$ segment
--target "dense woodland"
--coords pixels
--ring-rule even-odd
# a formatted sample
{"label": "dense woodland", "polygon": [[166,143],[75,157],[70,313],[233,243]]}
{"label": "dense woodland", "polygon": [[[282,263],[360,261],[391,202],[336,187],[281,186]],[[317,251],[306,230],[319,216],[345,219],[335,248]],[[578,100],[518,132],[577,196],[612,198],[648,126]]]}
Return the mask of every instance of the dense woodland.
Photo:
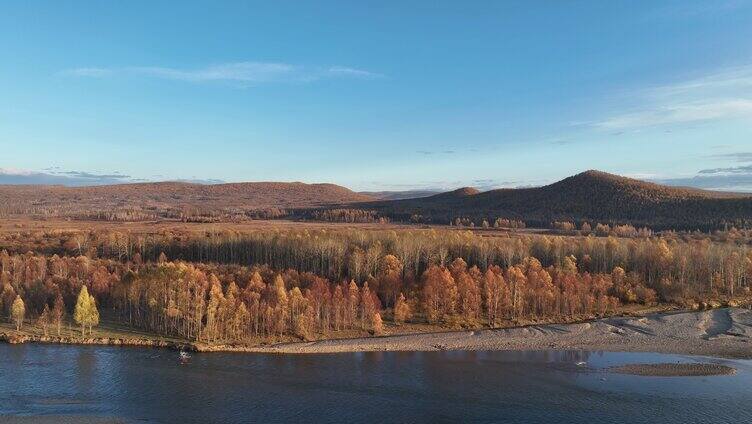
{"label": "dense woodland", "polygon": [[36,319],[62,302],[64,315],[70,318],[84,285],[103,315],[151,332],[214,343],[242,343],[283,338],[309,339],[327,337],[342,331],[380,333],[405,323],[426,323],[449,328],[487,326],[546,320],[561,320],[614,313],[629,304],[651,305],[660,302],[692,307],[720,301],[737,302],[749,299],[752,271],[752,252],[746,232],[726,234],[723,242],[695,234],[621,238],[617,237],[528,235],[500,232],[495,236],[459,230],[373,230],[355,229],[222,231],[199,234],[133,234],[125,232],[51,232],[31,235],[13,234],[0,238],[0,295],[3,316],[12,319],[15,298],[23,300],[27,319]]}

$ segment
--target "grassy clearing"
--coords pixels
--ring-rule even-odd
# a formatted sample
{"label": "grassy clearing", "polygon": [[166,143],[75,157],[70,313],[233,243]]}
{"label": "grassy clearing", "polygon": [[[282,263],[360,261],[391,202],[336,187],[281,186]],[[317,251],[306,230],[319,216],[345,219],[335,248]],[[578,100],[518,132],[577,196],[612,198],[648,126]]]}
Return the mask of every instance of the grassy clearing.
{"label": "grassy clearing", "polygon": [[[86,336],[82,336],[80,327],[70,322],[66,322],[61,328],[59,336],[57,330],[54,326],[48,326],[47,336],[52,337],[58,337],[72,341],[79,339],[130,339],[154,341],[175,342],[179,343],[188,341],[182,339],[162,336],[129,327],[110,320],[103,320],[99,326],[93,328],[91,336],[87,331]],[[16,325],[8,322],[0,322],[0,333],[38,337],[44,336],[43,328],[35,323],[31,322],[24,322],[21,331],[16,331]]]}

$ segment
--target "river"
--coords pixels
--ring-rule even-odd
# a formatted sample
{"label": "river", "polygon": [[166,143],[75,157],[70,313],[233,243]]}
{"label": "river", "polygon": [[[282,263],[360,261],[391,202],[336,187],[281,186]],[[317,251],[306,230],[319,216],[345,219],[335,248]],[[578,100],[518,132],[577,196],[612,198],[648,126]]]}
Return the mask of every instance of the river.
{"label": "river", "polygon": [[[189,364],[181,365],[175,351],[117,347],[1,344],[0,349],[0,422],[20,415],[27,422],[40,418],[71,417],[109,417],[124,422],[251,422],[270,423],[303,422],[314,423],[337,422],[474,422],[549,423],[606,422],[619,423],[752,422],[752,361],[739,361],[663,354],[566,351],[356,353],[313,355],[235,354],[216,353],[194,354]],[[728,365],[737,369],[736,375],[703,377],[650,377],[615,374],[602,371],[604,367],[628,363],[705,361]]]}

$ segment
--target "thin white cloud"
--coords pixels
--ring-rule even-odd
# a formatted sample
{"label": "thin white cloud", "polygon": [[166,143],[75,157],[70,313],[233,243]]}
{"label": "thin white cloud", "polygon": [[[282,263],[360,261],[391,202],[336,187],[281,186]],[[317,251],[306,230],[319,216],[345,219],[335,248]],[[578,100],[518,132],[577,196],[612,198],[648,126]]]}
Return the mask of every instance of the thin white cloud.
{"label": "thin white cloud", "polygon": [[15,168],[0,168],[0,175],[12,175],[25,176],[30,175],[35,173],[33,171]]}
{"label": "thin white cloud", "polygon": [[694,122],[747,117],[752,118],[752,99],[721,99],[717,100],[660,105],[650,109],[632,113],[617,115],[595,123],[597,127],[608,130],[621,130],[634,128]]}
{"label": "thin white cloud", "polygon": [[136,66],[112,68],[86,67],[66,70],[62,74],[80,77],[103,77],[121,75],[136,75],[173,80],[192,82],[226,82],[252,85],[256,84],[280,82],[309,82],[327,78],[347,78],[370,79],[383,78],[382,74],[354,68],[338,66],[324,67],[312,67],[270,62],[235,62],[229,63],[217,64],[199,68],[179,68],[155,66]]}
{"label": "thin white cloud", "polygon": [[380,78],[384,77],[384,75],[359,69],[344,67],[335,66],[331,67],[327,70],[327,73],[333,76],[347,76],[364,78],[368,79],[375,78]]}
{"label": "thin white cloud", "polygon": [[46,170],[43,172],[12,168],[0,168],[0,184],[34,184],[80,186],[124,183],[132,180],[130,176],[117,173],[101,174],[79,171]]}
{"label": "thin white cloud", "polygon": [[598,121],[587,123],[591,126],[605,130],[614,131],[697,122],[744,118],[752,118],[752,65],[725,69],[709,74],[640,91],[628,100],[638,103],[631,110],[610,116]]}
{"label": "thin white cloud", "polygon": [[748,162],[752,162],[752,152],[735,152],[731,153],[728,153],[709,155],[710,158],[716,159],[731,160],[735,162],[740,162],[744,163]]}
{"label": "thin white cloud", "polygon": [[99,78],[111,75],[113,73],[110,69],[91,67],[83,67],[63,71],[63,74],[68,75],[82,77],[92,77]]}
{"label": "thin white cloud", "polygon": [[225,182],[219,179],[201,179],[194,177],[187,179],[167,179],[163,178],[151,179],[137,178],[117,172],[109,173],[93,173],[85,171],[73,171],[63,170],[58,167],[49,167],[41,171],[12,168],[0,168],[0,185],[53,185],[76,186],[90,186],[145,182],[168,181],[186,182],[200,184],[216,184]]}
{"label": "thin white cloud", "polygon": [[720,70],[714,73],[675,83],[656,87],[650,90],[651,94],[658,97],[662,97],[688,95],[696,95],[700,92],[705,92],[709,94],[721,92],[725,95],[731,94],[740,89],[752,89],[752,66],[740,66]]}
{"label": "thin white cloud", "polygon": [[752,173],[729,173],[725,174],[722,173],[718,174],[700,174],[689,177],[681,177],[657,179],[652,181],[662,184],[677,186],[692,187],[710,190],[738,192],[752,192]]}
{"label": "thin white cloud", "polygon": [[278,63],[240,62],[208,66],[203,68],[189,70],[164,67],[128,67],[123,71],[168,79],[197,82],[214,81],[229,81],[254,83],[296,79],[303,77],[303,73],[295,67],[290,65]]}
{"label": "thin white cloud", "polygon": [[700,174],[723,174],[727,175],[732,174],[745,174],[752,175],[752,165],[747,165],[743,166],[728,167],[720,168],[704,169],[697,172]]}

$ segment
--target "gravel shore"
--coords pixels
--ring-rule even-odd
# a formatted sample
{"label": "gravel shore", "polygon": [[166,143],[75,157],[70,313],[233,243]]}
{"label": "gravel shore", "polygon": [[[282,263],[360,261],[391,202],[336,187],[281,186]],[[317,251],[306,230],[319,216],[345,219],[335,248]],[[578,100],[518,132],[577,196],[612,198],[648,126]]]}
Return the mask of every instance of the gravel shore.
{"label": "gravel shore", "polygon": [[629,364],[613,367],[606,369],[610,372],[633,375],[646,376],[674,377],[689,376],[699,376],[732,375],[737,371],[733,368],[725,365],[706,363],[659,363],[657,364]]}
{"label": "gravel shore", "polygon": [[752,359],[752,311],[746,309],[724,308],[694,312],[657,313],[640,317],[616,317],[575,324],[534,325],[514,328],[429,333],[280,344],[258,348],[216,349],[272,353],[326,353],[368,351],[426,351],[449,350],[525,350],[560,349],[619,351],[638,351],[712,356],[742,359]]}

